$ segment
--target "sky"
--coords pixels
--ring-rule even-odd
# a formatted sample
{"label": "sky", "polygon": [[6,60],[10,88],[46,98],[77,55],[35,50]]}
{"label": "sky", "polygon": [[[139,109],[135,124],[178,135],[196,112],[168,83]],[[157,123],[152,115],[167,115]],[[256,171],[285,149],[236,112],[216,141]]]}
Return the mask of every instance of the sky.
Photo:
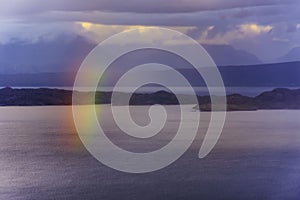
{"label": "sky", "polygon": [[74,36],[80,35],[94,42],[99,42],[116,33],[133,28],[142,28],[146,26],[162,26],[183,32],[203,44],[220,45],[228,45],[252,53],[264,62],[275,62],[294,48],[300,46],[300,0],[180,0],[153,0],[149,1],[137,0],[53,0],[46,1],[36,0],[0,0],[0,44],[8,44],[17,42],[36,43],[43,41],[52,42],[62,35]]}

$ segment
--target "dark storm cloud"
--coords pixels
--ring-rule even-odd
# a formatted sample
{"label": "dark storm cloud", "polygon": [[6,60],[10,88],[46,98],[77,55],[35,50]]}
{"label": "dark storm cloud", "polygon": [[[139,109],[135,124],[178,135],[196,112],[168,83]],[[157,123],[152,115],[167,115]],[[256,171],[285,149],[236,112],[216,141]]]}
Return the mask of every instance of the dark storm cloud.
{"label": "dark storm cloud", "polygon": [[23,15],[19,20],[31,23],[56,22],[67,21],[71,22],[78,21],[82,21],[101,24],[112,25],[135,25],[158,26],[190,26],[205,27],[213,25],[225,28],[229,25],[233,26],[238,24],[247,23],[271,24],[275,23],[284,22],[293,24],[295,23],[299,23],[300,14],[299,9],[300,9],[299,5],[286,5],[284,6],[270,6],[262,7],[242,8],[238,8],[226,10],[214,11],[205,11],[193,13],[180,13],[176,14],[172,13],[158,14],[128,13],[118,12],[103,12],[97,11],[93,12],[71,11],[52,11],[30,15]]}
{"label": "dark storm cloud", "polygon": [[209,10],[218,10],[238,8],[254,7],[276,5],[285,5],[299,2],[296,0],[253,0],[249,1],[243,0],[151,0],[147,1],[139,0],[88,0],[53,0],[49,1],[33,0],[4,0],[1,2],[0,13],[1,15],[10,14],[12,15],[17,14],[28,14],[51,11],[94,11],[117,12],[149,13],[178,13],[195,12]]}
{"label": "dark storm cloud", "polygon": [[[184,31],[197,40],[205,35],[206,38],[202,38],[204,42],[208,41],[214,44],[222,43],[232,45],[238,48],[254,53],[263,60],[269,56],[268,61],[273,57],[277,57],[295,46],[299,46],[300,42],[299,36],[300,30],[300,0],[294,0],[177,0],[99,0],[25,0],[0,0],[0,42],[8,43],[15,38],[31,42],[35,42],[42,38],[49,40],[54,40],[59,35],[69,33],[86,36],[87,31],[82,28],[78,22],[86,22],[94,24],[107,25],[95,30],[96,34],[107,33],[101,38],[104,39],[110,35],[108,32],[114,33],[123,30],[124,27],[114,29],[114,25],[120,26],[134,25],[180,27],[182,28],[193,27],[187,31]],[[268,27],[272,27],[272,31],[268,32],[258,30]],[[257,30],[251,30],[251,24],[253,25],[252,29],[257,28]],[[208,31],[208,27],[213,27]],[[206,30],[207,34],[203,34]],[[271,55],[266,55],[266,52]]]}

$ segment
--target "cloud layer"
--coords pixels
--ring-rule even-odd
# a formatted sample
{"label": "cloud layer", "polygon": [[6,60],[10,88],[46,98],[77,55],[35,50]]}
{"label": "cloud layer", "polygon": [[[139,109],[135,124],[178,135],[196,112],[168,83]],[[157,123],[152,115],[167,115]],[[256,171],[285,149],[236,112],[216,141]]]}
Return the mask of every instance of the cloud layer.
{"label": "cloud layer", "polygon": [[50,1],[30,0],[3,0],[0,9],[0,13],[5,14],[28,14],[51,11],[94,11],[117,12],[147,13],[180,13],[195,12],[209,10],[219,10],[237,8],[258,7],[262,6],[285,5],[293,4],[297,3],[297,0],[253,0],[249,1],[239,0],[203,0],[199,1],[195,0],[153,0],[149,1],[133,0],[90,0],[86,1],[78,0],[54,0]]}
{"label": "cloud layer", "polygon": [[0,43],[10,43],[18,41],[33,43],[41,41],[49,42],[62,35],[80,35],[98,42],[103,40],[113,34],[127,29],[145,26],[165,26],[186,33],[201,43],[212,44],[226,44],[252,53],[265,62],[270,62],[285,54],[293,48],[300,45],[300,0],[252,0],[248,1],[240,0],[154,0],[150,1],[132,0],[91,0],[87,1],[77,0],[54,0],[50,1],[30,0],[2,0],[0,10]]}

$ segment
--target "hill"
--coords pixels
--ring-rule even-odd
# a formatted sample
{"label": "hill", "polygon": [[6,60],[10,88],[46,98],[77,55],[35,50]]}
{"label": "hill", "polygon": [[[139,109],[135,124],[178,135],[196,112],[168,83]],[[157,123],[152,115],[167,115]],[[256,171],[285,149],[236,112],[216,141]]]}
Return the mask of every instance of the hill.
{"label": "hill", "polygon": [[[228,95],[227,99],[228,111],[236,111],[266,109],[300,109],[300,89],[294,90],[280,88],[265,92],[255,97],[249,97],[238,94]],[[69,90],[49,89],[45,88],[33,89],[20,89],[4,88],[0,90],[0,106],[38,106],[61,105],[72,105],[72,98],[73,92]],[[139,93],[133,94],[130,100],[130,105],[152,105],[156,104],[167,105],[177,105],[178,102],[174,94],[164,91],[159,91],[154,93],[144,94]],[[81,92],[75,91],[74,104],[78,105],[91,104],[107,104],[111,103],[111,92],[98,92],[94,93],[90,92]],[[210,111],[211,109],[210,96],[198,96],[198,105],[194,108],[203,111]],[[183,103],[190,104],[189,100],[188,95],[183,95],[181,96],[187,100]],[[121,98],[129,94],[119,93],[119,97]]]}

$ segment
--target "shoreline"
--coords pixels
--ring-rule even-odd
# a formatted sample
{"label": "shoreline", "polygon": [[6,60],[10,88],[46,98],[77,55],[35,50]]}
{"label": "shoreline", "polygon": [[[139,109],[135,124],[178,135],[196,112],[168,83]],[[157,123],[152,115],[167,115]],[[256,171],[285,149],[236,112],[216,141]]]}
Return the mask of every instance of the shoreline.
{"label": "shoreline", "polygon": [[[15,89],[7,87],[0,89],[0,106],[3,107],[49,106],[86,105],[94,105],[111,104],[111,98],[112,92],[80,92],[76,91],[75,93],[71,90],[44,88],[27,89],[29,88]],[[267,110],[296,110],[300,109],[300,89],[277,88],[270,91],[264,92],[254,97],[245,96],[240,94],[231,94],[226,96],[227,100],[227,111],[244,111]],[[153,105],[157,104],[164,105],[178,105],[178,101],[175,95],[166,91],[159,91],[151,93],[133,93],[130,99],[130,105],[134,106]],[[187,100],[183,104],[191,104],[195,105],[193,109],[203,111],[211,111],[211,104],[209,96],[197,96],[198,102],[198,106],[190,102],[190,95],[179,94],[179,95]],[[119,93],[120,97],[129,95],[125,93]]]}

